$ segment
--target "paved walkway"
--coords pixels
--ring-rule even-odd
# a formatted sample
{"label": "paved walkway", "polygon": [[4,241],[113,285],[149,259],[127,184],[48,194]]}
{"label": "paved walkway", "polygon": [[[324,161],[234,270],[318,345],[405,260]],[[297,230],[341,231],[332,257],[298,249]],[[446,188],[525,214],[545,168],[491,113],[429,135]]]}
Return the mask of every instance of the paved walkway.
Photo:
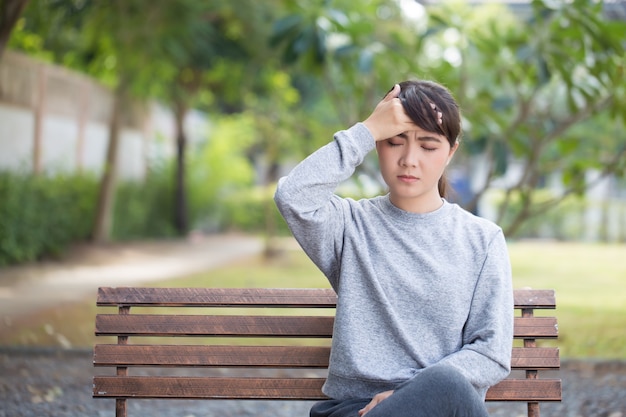
{"label": "paved walkway", "polygon": [[6,324],[23,315],[67,302],[78,301],[95,294],[99,286],[127,286],[184,276],[203,271],[260,253],[263,249],[263,242],[261,238],[242,235],[214,235],[193,238],[185,240],[172,240],[125,243],[95,246],[86,245],[74,248],[61,260],[14,267],[0,268],[0,320]]}

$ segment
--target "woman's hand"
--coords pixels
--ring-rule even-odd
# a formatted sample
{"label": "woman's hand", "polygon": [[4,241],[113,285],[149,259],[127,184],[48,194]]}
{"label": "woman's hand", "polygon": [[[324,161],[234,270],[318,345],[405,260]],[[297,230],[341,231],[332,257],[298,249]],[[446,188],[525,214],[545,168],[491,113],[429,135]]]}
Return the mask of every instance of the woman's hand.
{"label": "woman's hand", "polygon": [[391,391],[387,391],[376,394],[368,404],[362,409],[358,412],[360,417],[364,416],[364,415],[372,409],[378,404],[393,394],[394,390],[389,390]]}
{"label": "woman's hand", "polygon": [[377,105],[370,116],[363,122],[370,132],[376,141],[385,140],[410,130],[415,130],[415,126],[411,119],[406,114],[403,106],[398,96],[400,92],[400,87],[397,83],[393,88]]}

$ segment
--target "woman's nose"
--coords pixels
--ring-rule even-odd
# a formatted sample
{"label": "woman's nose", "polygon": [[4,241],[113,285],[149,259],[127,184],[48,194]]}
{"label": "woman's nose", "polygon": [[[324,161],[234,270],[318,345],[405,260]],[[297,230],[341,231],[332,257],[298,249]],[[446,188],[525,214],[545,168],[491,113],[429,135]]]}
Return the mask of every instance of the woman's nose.
{"label": "woman's nose", "polygon": [[412,147],[407,147],[406,151],[402,154],[400,161],[401,166],[409,167],[413,167],[417,166],[417,161],[418,157],[416,152],[414,150],[410,149]]}

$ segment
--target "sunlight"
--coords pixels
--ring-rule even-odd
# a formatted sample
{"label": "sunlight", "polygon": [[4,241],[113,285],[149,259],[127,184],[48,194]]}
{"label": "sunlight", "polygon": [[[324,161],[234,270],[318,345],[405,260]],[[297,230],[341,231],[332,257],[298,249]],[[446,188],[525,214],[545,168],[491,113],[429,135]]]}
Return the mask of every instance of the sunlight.
{"label": "sunlight", "polygon": [[402,10],[403,16],[407,21],[414,23],[418,23],[422,22],[426,15],[424,7],[421,4],[414,0],[396,0],[397,3],[401,10]]}

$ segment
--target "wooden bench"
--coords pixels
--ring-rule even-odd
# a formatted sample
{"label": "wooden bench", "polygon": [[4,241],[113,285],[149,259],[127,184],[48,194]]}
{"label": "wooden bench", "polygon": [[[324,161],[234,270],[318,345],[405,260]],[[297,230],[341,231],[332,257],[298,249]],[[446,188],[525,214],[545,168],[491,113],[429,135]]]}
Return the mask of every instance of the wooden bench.
{"label": "wooden bench", "polygon": [[[278,400],[318,400],[326,398],[321,392],[329,356],[336,296],[331,289],[280,289],[156,288],[99,288],[97,306],[115,306],[119,310],[113,314],[96,314],[96,336],[114,336],[111,344],[95,344],[93,362],[95,367],[114,367],[109,375],[94,376],[92,397],[116,399],[116,417],[127,417],[126,403],[128,399],[251,399]],[[536,347],[536,339],[557,338],[557,321],[555,317],[534,317],[535,309],[555,309],[555,296],[552,290],[525,290],[515,290],[515,308],[522,312],[515,319],[515,338],[519,339],[512,351],[512,376],[489,389],[486,401],[512,401],[528,403],[528,417],[540,417],[539,402],[561,401],[561,381],[557,379],[538,379],[539,371],[560,369],[559,348]],[[185,376],[175,375],[141,375],[139,367],[168,368],[209,368],[220,373],[197,376],[187,369]],[[190,314],[179,314],[181,309],[172,307],[195,307]],[[261,368],[269,368],[280,375],[259,374]],[[130,307],[141,307],[139,314],[131,314]],[[323,374],[311,377],[311,370],[316,368]],[[130,337],[142,344],[130,344]],[[129,368],[134,368],[133,375],[129,374]]]}

